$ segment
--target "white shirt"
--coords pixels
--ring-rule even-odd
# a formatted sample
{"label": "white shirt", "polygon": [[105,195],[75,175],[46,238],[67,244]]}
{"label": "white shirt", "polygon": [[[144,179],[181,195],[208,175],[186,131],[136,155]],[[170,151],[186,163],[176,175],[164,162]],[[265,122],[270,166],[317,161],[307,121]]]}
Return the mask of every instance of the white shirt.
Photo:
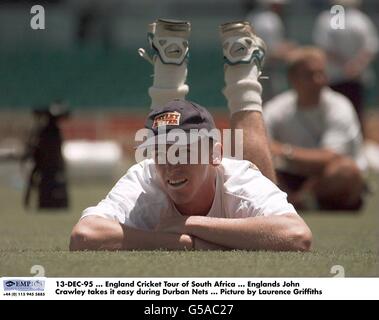
{"label": "white shirt", "polygon": [[374,25],[368,16],[359,10],[354,8],[347,8],[345,11],[345,29],[332,29],[330,22],[333,16],[329,11],[322,12],[317,19],[314,30],[313,37],[315,43],[325,50],[333,53],[341,58],[337,61],[330,61],[327,69],[329,78],[332,83],[339,82],[345,80],[343,68],[346,62],[357,55],[360,50],[363,49],[373,54],[377,54],[379,50],[379,40],[377,31]]}
{"label": "white shirt", "polygon": [[270,137],[278,142],[285,143],[304,148],[325,148],[341,154],[349,156],[355,159],[360,169],[364,170],[367,165],[361,151],[362,145],[362,137],[360,125],[354,108],[349,100],[344,96],[326,87],[322,89],[319,105],[313,108],[304,110],[298,108],[297,103],[297,95],[295,91],[291,90],[282,93],[266,103],[263,114],[266,126]]}
{"label": "white shirt", "polygon": [[[217,167],[216,190],[212,206],[207,215],[208,217],[237,218],[277,215],[296,212],[293,206],[287,202],[287,194],[283,192],[273,183],[265,177],[261,173],[253,164],[248,161],[229,159],[223,158],[221,165]],[[157,177],[154,161],[149,158],[131,167],[128,171],[117,183],[107,196],[96,206],[85,209],[82,214],[82,218],[91,215],[104,217],[138,229],[151,230],[157,226],[161,218],[180,214],[172,202],[160,187]]]}

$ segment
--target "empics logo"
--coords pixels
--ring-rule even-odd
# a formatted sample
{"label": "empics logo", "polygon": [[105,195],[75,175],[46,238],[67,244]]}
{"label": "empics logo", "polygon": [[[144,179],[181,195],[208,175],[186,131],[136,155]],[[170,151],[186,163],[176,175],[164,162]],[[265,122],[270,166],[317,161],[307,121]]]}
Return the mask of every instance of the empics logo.
{"label": "empics logo", "polygon": [[45,281],[43,280],[27,280],[21,279],[23,280],[16,279],[12,279],[10,280],[3,280],[3,287],[4,291],[13,291],[11,290],[20,291],[44,291],[45,285]]}
{"label": "empics logo", "polygon": [[16,285],[17,284],[13,281],[4,281],[4,285],[9,288],[10,287],[12,287]]}

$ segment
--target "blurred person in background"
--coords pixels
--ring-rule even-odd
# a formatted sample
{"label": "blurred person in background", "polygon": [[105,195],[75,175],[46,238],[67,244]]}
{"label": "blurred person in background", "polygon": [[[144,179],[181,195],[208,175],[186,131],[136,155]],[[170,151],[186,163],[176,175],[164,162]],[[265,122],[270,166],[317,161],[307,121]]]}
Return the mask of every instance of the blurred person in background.
{"label": "blurred person in background", "polygon": [[293,52],[289,61],[288,77],[292,89],[277,96],[265,104],[264,118],[271,140],[271,147],[274,158],[280,188],[288,193],[289,199],[298,209],[302,208],[307,209],[311,205],[316,204],[318,209],[327,210],[359,210],[363,204],[364,182],[363,173],[366,168],[366,162],[361,152],[362,142],[361,128],[354,108],[349,100],[341,94],[334,91],[327,86],[326,65],[326,57],[323,51],[314,47],[303,47]]}
{"label": "blurred person in background", "polygon": [[34,127],[26,144],[25,151],[22,161],[31,160],[32,164],[24,196],[24,208],[30,208],[30,200],[32,192],[36,189],[38,196],[37,205],[38,209],[66,209],[69,204],[69,200],[67,188],[66,168],[62,152],[62,147],[63,139],[58,122],[62,119],[68,117],[69,113],[67,109],[59,102],[55,102],[48,106],[38,107],[33,111],[34,119]]}
{"label": "blurred person in background", "polygon": [[251,10],[247,15],[246,20],[254,24],[254,29],[256,33],[260,35],[267,45],[268,51],[264,75],[269,77],[263,83],[264,88],[263,93],[263,101],[266,101],[282,91],[286,86],[285,72],[284,71],[285,63],[291,52],[297,45],[286,38],[286,34],[285,25],[283,21],[283,14],[286,6],[289,4],[290,0],[258,0],[256,7]]}
{"label": "blurred person in background", "polygon": [[374,81],[374,73],[370,70],[370,66],[379,50],[379,40],[377,31],[375,26],[368,16],[358,8],[362,0],[331,0],[331,5],[343,5],[345,12],[345,29],[333,29],[331,23],[332,13],[329,11],[325,11],[320,14],[316,21],[313,33],[314,43],[326,51],[328,64],[327,71],[330,84],[332,89],[341,93],[350,99],[358,115],[361,125],[362,123],[364,108],[364,92],[365,86]]}

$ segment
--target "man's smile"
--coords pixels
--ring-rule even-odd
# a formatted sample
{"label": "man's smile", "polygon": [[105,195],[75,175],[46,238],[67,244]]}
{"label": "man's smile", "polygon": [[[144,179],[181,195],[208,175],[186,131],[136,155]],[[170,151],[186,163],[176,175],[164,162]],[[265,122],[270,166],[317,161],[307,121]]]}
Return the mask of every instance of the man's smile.
{"label": "man's smile", "polygon": [[182,179],[168,179],[167,182],[170,187],[176,189],[180,188],[185,185],[188,181],[188,179],[184,178],[180,178]]}

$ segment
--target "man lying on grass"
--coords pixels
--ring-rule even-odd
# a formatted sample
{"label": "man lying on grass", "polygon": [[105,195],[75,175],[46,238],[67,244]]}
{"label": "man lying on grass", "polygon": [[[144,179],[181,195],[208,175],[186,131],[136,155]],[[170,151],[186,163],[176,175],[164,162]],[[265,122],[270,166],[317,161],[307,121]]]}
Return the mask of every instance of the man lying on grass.
{"label": "man lying on grass", "polygon": [[[166,35],[163,41],[156,41],[156,46],[172,41],[178,52],[183,51],[183,60],[174,57],[170,60],[164,55],[166,51],[157,49],[159,53],[153,59],[155,70],[153,87],[149,91],[152,101],[152,108],[145,125],[152,136],[139,146],[139,150],[149,148],[153,150],[153,157],[142,161],[131,167],[110,192],[97,206],[86,209],[71,233],[70,250],[152,250],[156,249],[177,250],[227,250],[231,249],[287,251],[306,251],[310,249],[312,236],[310,230],[291,204],[287,203],[287,197],[269,178],[274,179],[261,112],[261,87],[257,79],[263,62],[264,46],[259,38],[254,35],[249,24],[243,22],[229,23],[222,26],[221,33],[225,43],[234,42],[245,50],[236,50],[233,44],[223,46],[227,64],[225,77],[227,84],[224,92],[231,109],[231,128],[242,130],[243,141],[231,141],[235,149],[243,148],[244,161],[223,157],[223,145],[210,133],[216,129],[213,118],[205,108],[183,99],[189,88],[184,84],[187,72],[185,56],[188,45],[182,47],[178,45],[188,37],[189,23],[159,20],[153,27],[154,41],[160,33]],[[240,60],[242,51],[247,55],[241,64],[227,62],[233,59],[233,52],[237,52]],[[169,136],[175,131],[175,139]]]}

